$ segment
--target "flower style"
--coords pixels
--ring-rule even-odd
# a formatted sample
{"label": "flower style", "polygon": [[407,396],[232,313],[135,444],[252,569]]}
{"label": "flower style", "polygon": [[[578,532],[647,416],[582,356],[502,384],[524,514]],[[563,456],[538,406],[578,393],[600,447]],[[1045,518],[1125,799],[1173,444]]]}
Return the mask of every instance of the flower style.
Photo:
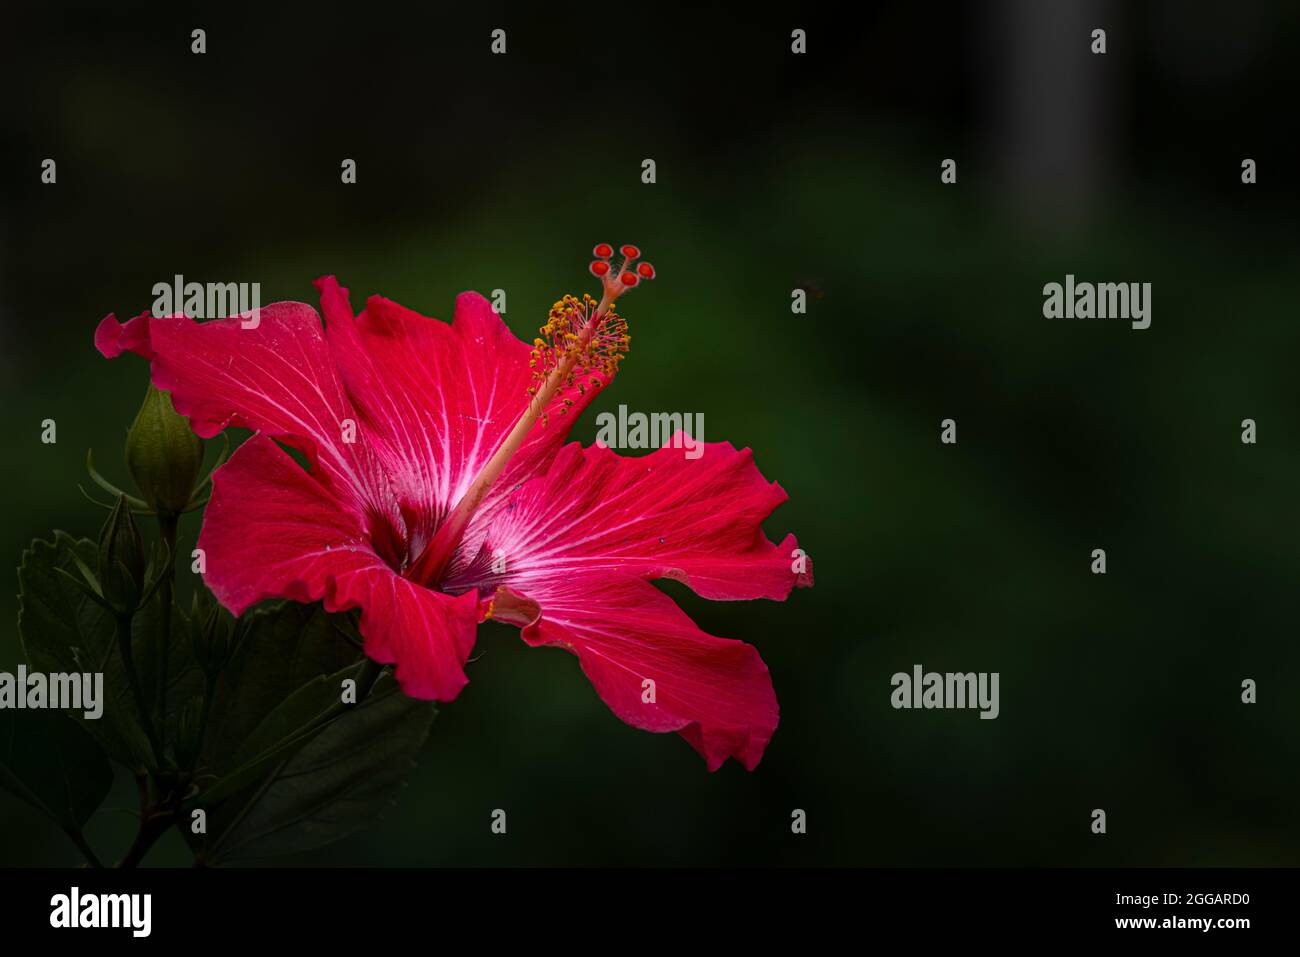
{"label": "flower style", "polygon": [[[650,731],[678,731],[715,770],[730,756],[753,770],[778,724],[778,709],[768,670],[753,646],[703,633],[650,579],[675,578],[710,600],[781,599],[812,578],[792,535],[774,546],[760,526],[787,494],[760,474],[748,449],[707,442],[700,457],[688,460],[672,442],[644,457],[623,457],[604,447],[564,443],[573,420],[611,380],[631,338],[613,302],[655,271],[633,246],[622,246],[623,264],[613,269],[614,248],[600,243],[590,269],[602,282],[604,296],[560,299],[531,347],[514,336],[482,295],[461,293],[450,325],[376,296],[355,316],[346,291],[331,275],[316,281],[325,324],[310,305],[288,302],[261,307],[260,314],[199,323],[180,315],[157,318],[145,313],[123,324],[109,314],[96,329],[96,346],[109,359],[129,350],[151,361],[152,380],[204,439],[232,425],[255,432],[216,473],[198,544],[205,556],[205,582],[220,602],[237,615],[264,598],[322,601],[329,612],[358,608],[366,655],[394,666],[399,685],[411,697],[449,701],[461,691],[478,624],[490,618],[518,626],[525,643],[569,648],[604,701],[625,722]],[[305,457],[305,469],[285,448]]]}

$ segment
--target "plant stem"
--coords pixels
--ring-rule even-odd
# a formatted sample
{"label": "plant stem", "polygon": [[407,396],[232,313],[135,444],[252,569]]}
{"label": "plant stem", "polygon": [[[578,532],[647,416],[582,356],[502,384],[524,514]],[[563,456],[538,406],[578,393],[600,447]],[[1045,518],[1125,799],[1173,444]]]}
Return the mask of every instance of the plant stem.
{"label": "plant stem", "polygon": [[[199,725],[198,740],[195,750],[194,765],[197,766],[201,762],[203,747],[210,718],[213,701],[216,693],[217,679],[215,674],[208,674],[205,679],[205,688]],[[185,769],[193,773],[195,767]]]}
{"label": "plant stem", "polygon": [[133,842],[116,866],[118,868],[133,868],[138,866],[158,839],[162,837],[174,822],[178,808],[174,791],[164,797],[160,792],[157,804],[153,803],[151,786],[154,782],[150,775],[140,772],[136,777],[140,809],[140,823]]}
{"label": "plant stem", "polygon": [[104,866],[92,849],[79,829],[73,826],[69,826],[64,829],[68,837],[83,855],[91,867],[102,870]]}
{"label": "plant stem", "polygon": [[117,865],[118,868],[133,868],[138,866],[157,840],[163,836],[173,823],[173,812],[154,809],[142,816],[141,825],[133,842],[126,854]]}
{"label": "plant stem", "polygon": [[143,694],[135,668],[132,641],[132,625],[133,613],[117,615],[118,646],[128,681],[156,761],[160,765],[163,757],[148,705]]}
{"label": "plant stem", "polygon": [[171,634],[175,565],[174,555],[179,517],[175,514],[160,512],[158,516],[161,537],[166,553],[167,566],[164,571],[160,591],[160,601],[162,614],[161,643],[158,656],[158,674],[156,694],[159,726],[166,733],[168,684],[169,670],[168,665]]}

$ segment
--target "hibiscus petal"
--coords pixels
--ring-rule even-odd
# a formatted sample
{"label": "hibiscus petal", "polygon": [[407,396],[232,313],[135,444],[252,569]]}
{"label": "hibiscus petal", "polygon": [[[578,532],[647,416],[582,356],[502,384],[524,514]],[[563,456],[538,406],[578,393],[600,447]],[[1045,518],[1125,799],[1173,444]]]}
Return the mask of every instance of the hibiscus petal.
{"label": "hibiscus petal", "polygon": [[96,346],[109,358],[128,350],[152,360],[152,380],[159,389],[169,392],[175,409],[188,418],[195,433],[207,439],[230,425],[265,432],[299,449],[328,479],[343,501],[385,527],[374,530],[377,538],[401,536],[405,526],[383,467],[369,446],[356,414],[333,368],[317,313],[302,303],[276,303],[261,308],[256,327],[245,327],[246,319],[234,318],[198,323],[184,316],[152,318],[146,313],[121,326],[109,315],[96,331]]}
{"label": "hibiscus petal", "polygon": [[[353,402],[365,420],[367,433],[383,461],[411,525],[411,553],[417,555],[522,414],[529,400],[531,347],[515,337],[483,296],[468,291],[457,298],[453,323],[447,325],[378,296],[369,298],[365,309],[355,320],[344,288],[330,275],[317,281],[330,347]],[[575,387],[561,394],[575,403],[566,416],[552,416],[548,426],[537,425],[478,508],[464,541],[471,552],[512,487],[544,470],[566,438],[571,423],[598,391],[588,386],[583,394]]]}
{"label": "hibiscus petal", "polygon": [[629,576],[616,574],[581,579],[563,578],[549,580],[541,592],[527,595],[542,606],[540,617],[522,629],[522,638],[532,646],[558,644],[576,653],[582,669],[606,704],[626,723],[653,732],[677,731],[703,756],[711,772],[732,756],[750,771],[759,763],[778,722],[778,706],[768,670],[755,649],[741,642],[715,637],[701,631],[673,601],[649,583]]}
{"label": "hibiscus petal", "polygon": [[145,312],[123,324],[118,322],[111,313],[101,321],[95,332],[95,346],[107,358],[115,358],[125,351],[133,352],[147,359],[154,359],[154,354],[149,344],[149,334],[150,312]]}
{"label": "hibiscus petal", "polygon": [[505,559],[505,576],[483,575],[482,564],[445,584],[450,591],[468,587],[488,589],[505,580],[530,593],[542,582],[559,577],[619,572],[645,578],[669,578],[682,581],[703,597],[719,600],[765,598],[783,600],[793,587],[812,585],[811,562],[799,552],[793,534],[774,546],[762,532],[762,522],[788,497],[778,484],[767,482],[755,466],[750,449],[738,450],[728,443],[705,443],[697,459],[670,444],[644,457],[622,457],[608,448],[567,445],[544,476],[530,481],[513,493],[487,534],[487,550]]}
{"label": "hibiscus petal", "polygon": [[[802,568],[793,535],[774,546],[762,532],[762,521],[787,497],[781,487],[762,478],[748,449],[739,451],[727,443],[707,444],[693,460],[671,444],[647,456],[629,459],[602,447],[565,446],[545,474],[514,490],[489,530],[480,559],[444,587],[509,597],[500,619],[523,625],[523,637],[532,644],[560,644],[573,650],[601,696],[620,717],[635,726],[657,731],[678,730],[704,757],[714,770],[730,755],[752,770],[777,725],[777,706],[768,671],[753,647],[703,633],[672,600],[643,579],[665,577],[683,581],[704,597],[716,599],[786,598],[792,587],[811,584],[811,572]],[[483,553],[504,560],[504,568],[494,574]],[[655,682],[655,702],[644,701],[646,678]],[[530,602],[539,610],[531,621],[518,620]]]}
{"label": "hibiscus petal", "polygon": [[478,620],[476,596],[470,593],[456,597],[422,587],[393,573],[381,563],[338,578],[334,592],[326,598],[325,607],[331,611],[361,607],[360,631],[365,639],[365,653],[380,663],[396,663],[395,676],[402,691],[410,697],[428,700],[450,701],[455,699],[468,681],[463,669],[475,642]]}
{"label": "hibiscus petal", "polygon": [[205,581],[219,600],[236,615],[263,598],[284,598],[305,602],[321,600],[329,612],[361,607],[360,627],[367,656],[382,663],[396,663],[396,677],[404,692],[414,697],[453,700],[467,681],[463,668],[474,643],[478,606],[473,594],[457,598],[420,587],[396,575],[371,546],[360,517],[340,503],[334,491],[309,474],[268,437],[260,433],[247,440],[214,475],[213,490],[198,543],[206,558]]}

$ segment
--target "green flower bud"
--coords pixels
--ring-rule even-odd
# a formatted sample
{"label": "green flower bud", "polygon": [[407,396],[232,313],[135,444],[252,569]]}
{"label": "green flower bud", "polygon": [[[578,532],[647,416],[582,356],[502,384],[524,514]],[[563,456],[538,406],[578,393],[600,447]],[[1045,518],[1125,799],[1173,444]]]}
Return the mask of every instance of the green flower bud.
{"label": "green flower bud", "polygon": [[193,433],[185,419],[175,412],[169,394],[160,391],[151,384],[140,409],[129,431],[126,446],[127,466],[145,501],[160,514],[180,514],[190,503],[193,490],[201,470],[204,452],[203,441]]}
{"label": "green flower bud", "polygon": [[102,595],[116,610],[126,612],[134,609],[142,596],[146,569],[146,548],[125,498],[120,495],[100,533],[98,547],[98,577]]}

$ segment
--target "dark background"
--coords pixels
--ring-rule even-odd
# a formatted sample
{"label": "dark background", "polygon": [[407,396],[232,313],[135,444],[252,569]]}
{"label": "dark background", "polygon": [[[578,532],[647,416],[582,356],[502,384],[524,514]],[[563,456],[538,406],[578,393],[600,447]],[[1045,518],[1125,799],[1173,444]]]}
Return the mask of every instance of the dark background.
{"label": "dark background", "polygon": [[[213,4],[22,5],[8,11],[0,53],[0,411],[4,438],[0,548],[15,566],[26,543],[57,528],[92,536],[103,514],[79,494],[88,446],[109,476],[127,481],[118,450],[146,386],[143,362],[103,362],[91,345],[98,318],[148,309],[158,280],[260,281],[263,301],[313,298],[311,279],[336,272],[358,303],[373,292],[446,319],[457,291],[507,289],[509,326],[528,337],[558,295],[590,288],[586,255],[595,241],[640,243],[661,277],[625,304],[637,338],[614,389],[595,408],[704,412],[706,439],[753,447],[761,470],[791,494],[766,527],[773,540],[793,530],[816,562],[817,586],[782,603],[712,604],[666,585],[704,630],[755,643],[773,672],[783,721],[755,774],[730,764],[712,776],[684,741],[627,728],[603,706],[569,654],[525,648],[511,628],[484,626],[463,695],[444,709],[397,809],[363,833],[294,862],[388,864],[1296,864],[1300,855],[1296,615],[1300,410],[1297,406],[1295,111],[1300,32],[1293,3],[1001,3],[897,3],[771,12],[718,4],[517,8],[484,2],[454,11],[371,4],[230,13]],[[1043,319],[1041,286],[1071,272],[1081,280],[1152,282],[1153,326]],[[1001,673],[1001,713],[891,710],[889,677],[913,666]],[[0,862],[73,863],[78,856],[52,825],[0,794]],[[106,811],[87,832],[104,857],[117,856],[135,826],[127,812]],[[790,289],[809,282],[822,291],[805,317],[790,315]],[[180,838],[170,835],[149,861],[188,863]],[[0,630],[0,670],[18,664],[13,625]],[[14,577],[0,595],[0,619],[15,621]],[[130,808],[133,788],[124,775],[107,805]],[[492,28],[508,29],[508,55],[489,55]],[[791,28],[808,29],[808,55],[790,55]],[[508,810],[509,836],[489,833],[491,809]],[[958,445],[939,444],[943,417],[958,420]],[[958,185],[940,185],[940,161],[958,160]],[[1107,55],[1088,52],[1094,26],[1108,30]],[[1090,811],[1107,809],[1109,834],[1090,834]],[[358,185],[339,183],[342,158],[358,161]],[[1239,702],[1244,677],[1259,681],[1259,704]],[[39,183],[43,158],[58,160],[57,186]],[[1108,575],[1088,572],[1095,547],[1108,550]],[[1244,417],[1259,422],[1258,445],[1239,442]],[[808,834],[790,834],[791,809],[807,810]],[[1258,161],[1258,185],[1239,182],[1244,157]],[[39,443],[43,418],[58,421],[58,444]],[[207,54],[190,54],[192,28],[207,29]],[[658,183],[639,182],[645,157],[657,160]],[[574,435],[594,439],[594,412]]]}

